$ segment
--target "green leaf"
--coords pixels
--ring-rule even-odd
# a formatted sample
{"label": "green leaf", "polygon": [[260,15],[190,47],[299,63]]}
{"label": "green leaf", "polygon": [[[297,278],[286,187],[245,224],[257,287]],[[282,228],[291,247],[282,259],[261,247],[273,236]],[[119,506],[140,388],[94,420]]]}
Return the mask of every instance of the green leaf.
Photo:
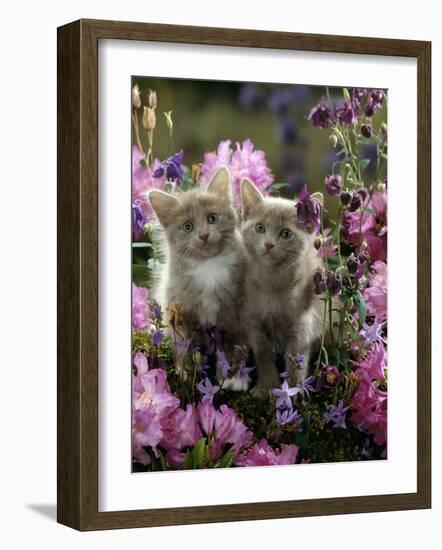
{"label": "green leaf", "polygon": [[231,450],[227,451],[214,465],[213,467],[216,468],[226,468],[231,466],[234,458],[235,456],[235,451],[231,449]]}
{"label": "green leaf", "polygon": [[380,156],[381,156],[383,159],[388,160],[388,155],[386,153],[382,152]]}
{"label": "green leaf", "polygon": [[186,453],[184,464],[184,469],[194,469],[194,466],[192,452],[188,451]]}
{"label": "green leaf", "polygon": [[301,448],[306,448],[308,444],[310,428],[310,415],[307,414],[303,416],[302,431],[297,433],[295,437],[295,443]]}
{"label": "green leaf", "polygon": [[194,187],[192,179],[184,179],[180,186],[181,191],[187,191]]}
{"label": "green leaf", "polygon": [[371,162],[370,159],[363,159],[359,161],[359,165],[361,170],[365,170]]}
{"label": "green leaf", "polygon": [[152,243],[148,242],[133,242],[132,245],[133,248],[152,248]]}
{"label": "green leaf", "polygon": [[334,347],[328,350],[329,362],[333,365],[338,366],[340,362],[340,351],[338,348]]}
{"label": "green leaf", "polygon": [[354,300],[357,310],[359,314],[360,322],[364,323],[366,319],[367,309],[366,303],[363,297],[360,292],[357,292],[354,296]]}
{"label": "green leaf", "polygon": [[200,468],[202,465],[204,461],[205,457],[205,448],[206,438],[202,437],[197,443],[193,449],[192,452],[193,468]]}

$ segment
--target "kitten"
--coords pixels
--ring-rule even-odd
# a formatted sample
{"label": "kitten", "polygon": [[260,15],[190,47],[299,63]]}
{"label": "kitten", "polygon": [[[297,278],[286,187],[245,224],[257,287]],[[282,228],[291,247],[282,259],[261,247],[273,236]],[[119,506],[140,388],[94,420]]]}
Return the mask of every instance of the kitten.
{"label": "kitten", "polygon": [[157,299],[165,312],[171,303],[181,304],[183,308],[182,324],[179,328],[181,336],[185,339],[189,339],[200,325],[215,325],[228,334],[231,340],[236,340],[239,326],[239,299],[241,294],[245,261],[245,252],[238,226],[238,218],[234,210],[230,178],[227,168],[221,166],[206,187],[200,187],[175,195],[155,190],[149,191],[149,200],[158,219],[165,232],[166,242],[166,261],[157,294]]}
{"label": "kitten", "polygon": [[[322,303],[313,291],[312,278],[317,266],[321,264],[313,245],[314,237],[296,225],[296,212],[293,202],[282,198],[265,198],[250,180],[243,180],[241,189],[243,208],[242,236],[248,255],[245,294],[241,314],[241,323],[255,357],[258,380],[255,391],[278,387],[280,382],[275,362],[277,355],[284,358],[285,368],[289,373],[290,384],[299,384],[305,377],[310,352],[321,336],[323,308]],[[301,354],[305,355],[304,368],[298,369],[289,358]]]}

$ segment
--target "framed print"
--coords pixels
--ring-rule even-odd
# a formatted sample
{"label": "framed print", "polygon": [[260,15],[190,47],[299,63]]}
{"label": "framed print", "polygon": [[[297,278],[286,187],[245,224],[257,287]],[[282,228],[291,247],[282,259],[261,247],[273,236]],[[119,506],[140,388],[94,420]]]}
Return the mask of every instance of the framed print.
{"label": "framed print", "polygon": [[80,530],[87,530],[427,508],[431,506],[430,234],[430,43],[425,42],[82,20],[58,29],[58,521]]}

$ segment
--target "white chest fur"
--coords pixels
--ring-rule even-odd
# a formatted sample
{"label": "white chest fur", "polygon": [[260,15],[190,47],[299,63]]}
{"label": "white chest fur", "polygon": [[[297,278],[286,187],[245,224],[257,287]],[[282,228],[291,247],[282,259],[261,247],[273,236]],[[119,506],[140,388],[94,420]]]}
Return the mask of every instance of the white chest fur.
{"label": "white chest fur", "polygon": [[223,294],[231,290],[233,273],[233,269],[237,259],[236,251],[228,254],[193,262],[185,274],[190,280],[192,288],[192,297],[201,323],[217,324],[217,319],[222,299]]}

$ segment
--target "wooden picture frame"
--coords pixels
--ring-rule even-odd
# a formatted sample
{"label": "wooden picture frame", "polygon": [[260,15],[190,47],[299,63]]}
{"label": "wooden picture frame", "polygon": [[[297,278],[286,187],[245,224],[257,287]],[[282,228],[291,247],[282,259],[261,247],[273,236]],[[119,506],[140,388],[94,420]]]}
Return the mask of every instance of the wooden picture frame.
{"label": "wooden picture frame", "polygon": [[[90,530],[293,517],[427,508],[431,507],[431,386],[430,382],[431,318],[431,236],[430,232],[431,214],[431,46],[430,42],[276,32],[92,20],[80,20],[58,28],[58,355],[58,522],[80,530]],[[98,219],[98,126],[97,122],[98,82],[98,43],[100,39],[131,40],[294,50],[410,57],[418,59],[418,193],[416,198],[418,218],[418,350],[417,404],[418,418],[417,443],[417,492],[413,493],[224,505],[108,512],[98,512]]]}

